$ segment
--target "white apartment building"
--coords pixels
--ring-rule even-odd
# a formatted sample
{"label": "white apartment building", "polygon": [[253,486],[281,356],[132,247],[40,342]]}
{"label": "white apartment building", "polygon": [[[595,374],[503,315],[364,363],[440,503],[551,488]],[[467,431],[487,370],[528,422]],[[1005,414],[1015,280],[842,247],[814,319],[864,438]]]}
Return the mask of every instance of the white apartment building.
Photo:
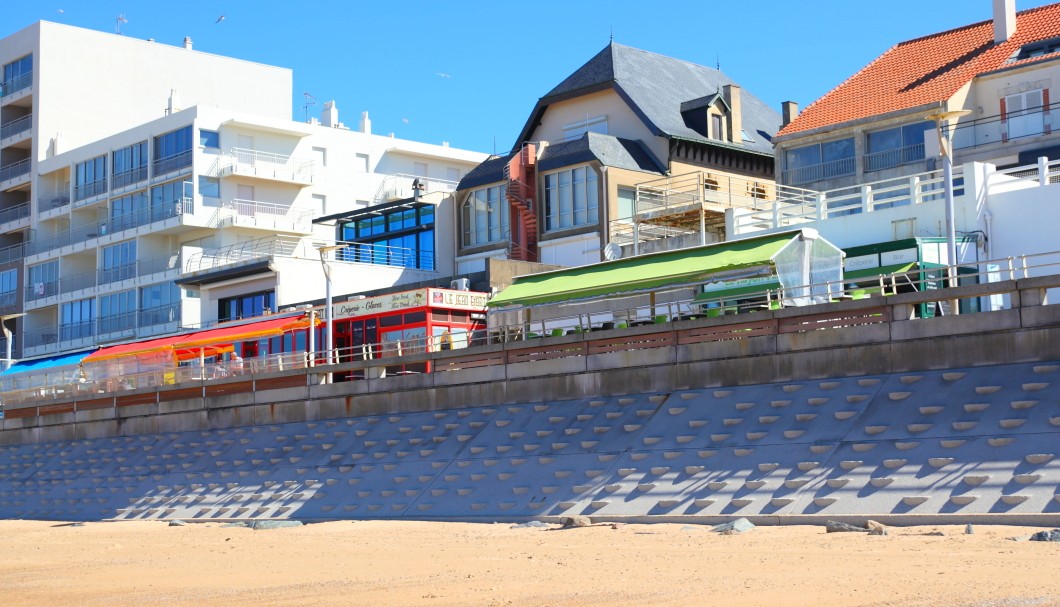
{"label": "white apartment building", "polygon": [[13,336],[12,354],[19,359],[54,354],[103,343],[160,335],[221,320],[253,316],[324,296],[325,282],[318,247],[342,239],[356,242],[330,258],[335,293],[349,293],[447,277],[454,273],[454,212],[448,195],[463,175],[486,155],[372,134],[366,112],[357,131],[342,126],[334,102],[325,103],[322,119],[307,124],[291,120],[291,71],[193,51],[188,40],[183,48],[42,22],[0,41],[0,62],[4,66],[0,119],[0,312]]}

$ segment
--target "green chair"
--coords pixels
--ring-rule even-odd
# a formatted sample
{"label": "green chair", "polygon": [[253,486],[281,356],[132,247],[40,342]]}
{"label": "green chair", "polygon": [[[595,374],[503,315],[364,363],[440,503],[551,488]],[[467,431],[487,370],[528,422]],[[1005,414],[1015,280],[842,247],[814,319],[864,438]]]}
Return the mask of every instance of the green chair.
{"label": "green chair", "polygon": [[722,315],[722,308],[708,308],[706,311],[706,316],[709,318],[716,318]]}
{"label": "green chair", "polygon": [[623,329],[628,328],[628,324],[625,322],[621,322],[617,324],[615,328],[618,329]]}
{"label": "green chair", "polygon": [[656,324],[662,324],[667,322],[669,318],[665,315],[658,315],[654,317],[653,318],[653,323]]}
{"label": "green chair", "polygon": [[556,337],[563,336],[564,334],[564,329],[560,328],[555,328],[557,329],[552,329],[551,334],[552,337]]}

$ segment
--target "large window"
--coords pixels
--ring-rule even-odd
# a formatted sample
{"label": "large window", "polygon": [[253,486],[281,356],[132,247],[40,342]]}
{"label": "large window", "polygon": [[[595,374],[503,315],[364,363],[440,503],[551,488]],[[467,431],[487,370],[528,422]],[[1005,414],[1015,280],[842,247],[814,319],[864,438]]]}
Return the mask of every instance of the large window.
{"label": "large window", "polygon": [[199,131],[199,145],[206,148],[220,148],[219,132],[201,129]]}
{"label": "large window", "polygon": [[186,211],[185,207],[191,204],[192,196],[192,182],[173,181],[151,188],[150,215],[150,221],[154,222],[176,216]]}
{"label": "large window", "polygon": [[145,180],[147,176],[148,157],[147,142],[145,141],[114,151],[112,155],[112,187],[119,188],[134,183]]}
{"label": "large window", "polygon": [[32,55],[27,55],[3,66],[3,79],[0,83],[0,96],[7,96],[32,85]]}
{"label": "large window", "polygon": [[791,149],[784,153],[785,167],[783,175],[784,182],[788,184],[806,183],[826,179],[855,174],[856,170],[854,138],[850,137]]}
{"label": "large window", "polygon": [[102,296],[99,299],[99,321],[98,330],[100,334],[133,329],[136,325],[136,290],[129,290],[121,292]]}
{"label": "large window", "polygon": [[80,200],[101,194],[106,191],[106,156],[100,156],[90,160],[78,163],[75,168],[75,181],[74,200]]}
{"label": "large window", "polygon": [[271,290],[234,297],[219,299],[218,321],[225,321],[256,317],[275,311],[275,293]]}
{"label": "large window", "polygon": [[147,191],[140,191],[111,200],[109,218],[109,228],[111,232],[116,232],[141,225],[149,221]]}
{"label": "large window", "polygon": [[0,272],[0,307],[5,307],[17,304],[16,296],[18,284],[18,271],[16,268]]}
{"label": "large window", "polygon": [[580,138],[584,133],[589,132],[604,134],[608,134],[608,123],[606,115],[592,117],[587,117],[584,121],[580,121],[561,126],[564,132],[564,140],[572,140]]}
{"label": "large window", "polygon": [[181,290],[175,283],[170,282],[140,288],[140,326],[147,326],[163,324],[180,320],[180,312]]}
{"label": "large window", "polygon": [[30,301],[58,294],[58,278],[59,272],[58,261],[55,260],[32,266],[27,269],[26,301]]}
{"label": "large window", "polygon": [[1043,91],[1038,89],[1005,97],[1005,117],[1008,128],[1008,138],[1016,138],[1042,134],[1044,130],[1043,109]]}
{"label": "large window", "polygon": [[598,222],[598,201],[597,178],[595,171],[587,166],[545,175],[545,200],[546,230],[551,231],[592,224]]}
{"label": "large window", "polygon": [[506,198],[506,185],[500,185],[491,187],[479,189],[470,193],[462,208],[463,240],[463,246],[474,246],[503,241],[508,238],[510,228],[509,217],[509,205]]}
{"label": "large window", "polygon": [[190,125],[154,138],[154,174],[157,175],[177,170],[192,165],[192,128]]}
{"label": "large window", "polygon": [[925,158],[924,141],[924,134],[926,130],[932,127],[933,123],[925,121],[920,121],[912,124],[879,131],[871,132],[866,135],[866,143],[867,153],[865,157],[865,171],[876,171],[922,160]]}
{"label": "large window", "polygon": [[428,270],[434,270],[435,256],[434,228],[435,210],[433,205],[425,204],[414,208],[400,207],[386,210],[342,224],[340,239],[351,243],[349,247],[337,253],[339,259],[346,261],[379,265],[387,265]]}
{"label": "large window", "polygon": [[94,335],[93,324],[94,318],[95,300],[90,298],[61,304],[60,309],[60,340],[67,340],[88,338]]}
{"label": "large window", "polygon": [[105,284],[131,278],[136,275],[137,248],[135,239],[102,248],[99,276],[99,284]]}

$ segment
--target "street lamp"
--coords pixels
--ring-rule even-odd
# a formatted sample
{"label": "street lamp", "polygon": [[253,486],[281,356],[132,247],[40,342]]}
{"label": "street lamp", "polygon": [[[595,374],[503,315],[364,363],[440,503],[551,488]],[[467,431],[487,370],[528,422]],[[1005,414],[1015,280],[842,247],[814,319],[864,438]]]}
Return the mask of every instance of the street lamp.
{"label": "street lamp", "polygon": [[[326,308],[325,312],[327,364],[333,364],[333,323],[332,300],[332,282],[330,274],[330,269],[326,258],[327,254],[346,248],[350,245],[344,243],[342,244],[326,245],[317,247],[326,281]],[[330,383],[331,378],[329,372],[328,377],[328,383]]]}
{"label": "street lamp", "polygon": [[[953,287],[957,286],[956,275],[957,255],[955,229],[955,214],[953,194],[952,161],[952,139],[949,133],[944,134],[942,129],[943,123],[947,123],[951,120],[970,114],[971,110],[956,110],[952,111],[939,111],[924,118],[935,123],[940,152],[943,158],[943,170],[948,266],[948,286]],[[950,305],[951,313],[955,315],[959,313],[957,302],[953,300]]]}
{"label": "street lamp", "polygon": [[0,329],[6,339],[5,366],[6,365],[10,366],[12,364],[13,338],[12,332],[7,325],[7,321],[15,319],[26,315],[23,313],[15,313],[13,314],[0,315]]}

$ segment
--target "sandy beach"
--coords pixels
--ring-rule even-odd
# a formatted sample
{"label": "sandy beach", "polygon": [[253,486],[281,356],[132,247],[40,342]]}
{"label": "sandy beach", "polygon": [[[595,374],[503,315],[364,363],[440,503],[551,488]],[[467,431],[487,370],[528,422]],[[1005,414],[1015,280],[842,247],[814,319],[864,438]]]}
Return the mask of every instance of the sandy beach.
{"label": "sandy beach", "polygon": [[172,527],[163,522],[105,522],[80,525],[39,521],[0,521],[0,599],[5,606],[248,605],[555,606],[619,605],[964,606],[990,607],[1060,605],[1060,544],[1010,540],[1038,529],[979,525],[970,536],[959,526],[891,528],[888,536],[877,537],[859,533],[827,533],[819,526],[759,527],[738,535],[721,535],[704,526],[673,524],[601,524],[583,528],[513,528],[511,523],[482,524],[396,521],[334,522],[282,529],[256,530],[209,523]]}

